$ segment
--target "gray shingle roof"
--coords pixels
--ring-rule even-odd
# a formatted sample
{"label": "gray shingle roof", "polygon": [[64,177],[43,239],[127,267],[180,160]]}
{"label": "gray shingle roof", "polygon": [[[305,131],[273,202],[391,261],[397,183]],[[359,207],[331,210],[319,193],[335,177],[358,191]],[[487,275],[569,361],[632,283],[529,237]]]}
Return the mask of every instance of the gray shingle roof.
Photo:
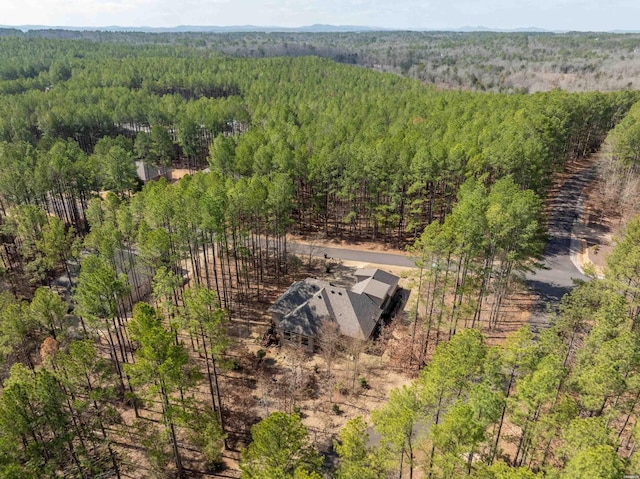
{"label": "gray shingle roof", "polygon": [[399,278],[383,271],[375,269],[362,269],[355,272],[360,281],[350,290],[320,280],[309,278],[304,281],[294,283],[268,310],[281,317],[279,325],[282,330],[293,332],[307,336],[315,336],[319,331],[324,321],[337,321],[342,335],[367,340],[375,328],[383,311],[380,308],[387,296],[395,292]]}
{"label": "gray shingle roof", "polygon": [[385,299],[392,291],[393,286],[376,280],[372,278],[368,278],[354,285],[351,291],[358,294],[364,294],[368,296],[379,306],[381,306]]}
{"label": "gray shingle roof", "polygon": [[315,294],[321,290],[325,282],[317,280],[308,277],[305,281],[294,282],[274,303],[267,311],[272,312],[282,315],[285,315],[291,312],[310,299]]}
{"label": "gray shingle roof", "polygon": [[363,268],[356,270],[355,275],[358,281],[362,281],[368,279],[366,278],[371,278],[377,281],[387,284],[391,286],[395,289],[397,286],[399,281],[399,277],[382,270],[378,269],[368,269]]}
{"label": "gray shingle roof", "polygon": [[324,289],[315,295],[306,302],[286,315],[280,323],[282,329],[307,336],[314,336],[318,333],[324,320],[331,320],[331,315],[328,310],[326,300],[324,296]]}

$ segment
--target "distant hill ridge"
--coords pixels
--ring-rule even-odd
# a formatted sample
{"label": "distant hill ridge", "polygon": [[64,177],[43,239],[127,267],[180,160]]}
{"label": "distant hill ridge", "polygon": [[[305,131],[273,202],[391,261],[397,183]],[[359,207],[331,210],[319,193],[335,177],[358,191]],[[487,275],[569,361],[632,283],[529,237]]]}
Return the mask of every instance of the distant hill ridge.
{"label": "distant hill ridge", "polygon": [[353,32],[396,31],[426,31],[477,32],[500,32],[511,33],[526,32],[551,33],[552,31],[536,27],[529,27],[510,29],[499,29],[480,26],[464,26],[459,28],[445,29],[421,28],[392,28],[372,26],[315,24],[307,26],[291,27],[244,25],[229,26],[201,25],[180,25],[172,27],[126,26],[56,26],[34,25],[0,25],[0,29],[7,30],[19,30],[24,32],[34,30],[100,31],[111,32],[174,33],[185,33],[189,32],[204,33],[235,33],[252,32],[267,33],[271,32],[294,33],[330,33]]}
{"label": "distant hill ridge", "polygon": [[125,26],[104,26],[100,27],[90,26],[56,26],[34,25],[20,25],[14,26],[0,25],[1,29],[11,29],[24,31],[37,30],[57,30],[90,31],[134,32],[157,33],[175,33],[198,32],[223,33],[241,32],[303,32],[314,33],[312,32],[324,33],[385,31],[394,30],[389,28],[365,26],[313,24],[308,26],[294,27],[243,25],[234,26],[180,25],[173,27]]}
{"label": "distant hill ridge", "polygon": [[[204,25],[180,25],[172,27],[130,26],[58,26],[36,25],[0,25],[0,35],[15,34],[19,31],[22,32],[48,30],[53,31],[100,32],[126,32],[149,33],[335,33],[384,32],[399,32],[403,31],[424,32],[448,32],[471,33],[485,32],[502,33],[569,33],[571,30],[549,30],[533,26],[509,29],[480,26],[465,26],[457,28],[445,28],[441,29],[427,28],[396,28],[369,26],[318,24],[296,27],[246,25],[226,26]],[[603,33],[625,34],[630,33],[640,33],[640,30],[611,30]]]}

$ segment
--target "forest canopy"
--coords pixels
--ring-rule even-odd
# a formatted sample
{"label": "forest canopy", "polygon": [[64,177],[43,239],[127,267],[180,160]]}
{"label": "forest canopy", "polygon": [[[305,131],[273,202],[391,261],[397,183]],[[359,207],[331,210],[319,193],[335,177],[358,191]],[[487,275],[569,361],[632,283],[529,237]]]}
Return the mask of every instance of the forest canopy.
{"label": "forest canopy", "polygon": [[[634,163],[637,91],[570,93],[558,90],[533,94],[440,90],[410,78],[339,63],[321,57],[231,58],[203,45],[132,42],[47,39],[0,37],[0,252],[3,291],[0,300],[0,475],[10,477],[118,475],[133,463],[119,440],[127,434],[143,451],[148,474],[186,477],[191,467],[212,471],[221,465],[223,448],[249,445],[239,457],[243,477],[320,477],[323,460],[293,404],[259,422],[251,394],[235,390],[270,377],[264,355],[228,356],[232,336],[249,341],[252,321],[261,320],[255,306],[269,304],[296,275],[302,264],[287,248],[289,233],[378,242],[401,248],[410,244],[421,277],[413,326],[416,334],[418,303],[425,309],[426,338],[416,362],[421,369],[414,382],[392,392],[387,404],[370,418],[381,439],[376,447],[369,446],[365,421],[350,421],[334,443],[341,460],[338,477],[381,475],[402,468],[421,468],[433,477],[537,477],[526,466],[549,472],[549,477],[576,477],[600,463],[603,477],[619,477],[625,467],[614,448],[632,440],[638,396],[636,357],[619,353],[638,344],[635,266],[624,258],[637,256],[637,223],[630,224],[604,278],[582,286],[564,301],[553,326],[537,342],[527,327],[509,339],[503,349],[489,347],[483,334],[497,328],[516,274],[527,269],[543,251],[543,204],[555,172],[599,149],[604,139],[623,165]],[[350,389],[367,390],[367,378],[358,377],[357,361],[363,349],[351,344],[343,347],[354,363]],[[291,454],[273,455],[273,436],[291,446]],[[178,166],[190,173],[172,183],[165,172]],[[140,170],[158,171],[159,179],[142,184]],[[311,379],[304,386],[294,378],[292,390],[316,391]],[[232,376],[238,371],[255,371],[252,378]],[[593,439],[585,436],[589,427],[601,433]],[[508,435],[505,421],[519,432]],[[512,470],[500,458],[512,459]]]}
{"label": "forest canopy", "polygon": [[[2,64],[5,69],[0,84],[0,139],[3,143],[1,183],[11,191],[1,191],[7,202],[36,201],[57,186],[50,184],[56,169],[73,167],[78,199],[90,192],[130,184],[116,175],[131,175],[131,168],[117,168],[118,162],[130,163],[132,156],[154,165],[167,165],[180,158],[193,168],[209,165],[224,178],[242,179],[286,175],[292,187],[291,217],[297,230],[320,229],[330,236],[360,235],[388,241],[414,237],[431,221],[443,218],[451,209],[458,187],[469,177],[484,177],[487,183],[511,174],[518,185],[544,195],[551,173],[562,168],[566,160],[592,152],[637,99],[634,92],[568,94],[560,91],[530,95],[504,95],[435,90],[412,80],[343,65],[314,57],[241,60],[223,57],[212,50],[143,45],[139,46],[30,39],[2,38]],[[107,155],[106,148],[94,151],[100,139],[119,135],[129,139]],[[16,191],[16,176],[40,176],[26,183],[29,194]],[[65,148],[64,161],[51,160]],[[73,141],[63,148],[60,141]]]}

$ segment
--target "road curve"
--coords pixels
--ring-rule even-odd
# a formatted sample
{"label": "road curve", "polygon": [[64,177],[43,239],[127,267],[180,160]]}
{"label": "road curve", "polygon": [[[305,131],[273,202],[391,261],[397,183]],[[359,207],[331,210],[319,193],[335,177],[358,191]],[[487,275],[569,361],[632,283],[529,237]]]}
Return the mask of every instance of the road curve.
{"label": "road curve", "polygon": [[[525,281],[529,289],[538,297],[530,318],[530,323],[535,331],[548,323],[548,316],[558,305],[562,297],[573,289],[575,280],[585,280],[589,279],[575,266],[576,241],[572,239],[572,229],[580,213],[582,191],[596,176],[597,168],[594,166],[573,175],[562,185],[551,206],[551,212],[548,223],[548,238],[541,262],[542,268],[525,275]],[[290,252],[300,255],[322,257],[326,254],[328,258],[384,265],[407,267],[416,266],[411,258],[405,255],[339,247],[333,247],[290,241],[286,244]]]}
{"label": "road curve", "polygon": [[561,187],[551,206],[551,212],[548,223],[548,238],[542,260],[542,269],[526,274],[525,281],[530,290],[537,296],[536,303],[531,315],[530,323],[535,331],[548,323],[548,314],[556,309],[562,297],[573,289],[575,280],[584,280],[588,279],[577,268],[573,258],[576,253],[576,240],[572,238],[572,230],[577,219],[580,215],[582,190],[596,177],[597,168],[593,166],[570,177]]}

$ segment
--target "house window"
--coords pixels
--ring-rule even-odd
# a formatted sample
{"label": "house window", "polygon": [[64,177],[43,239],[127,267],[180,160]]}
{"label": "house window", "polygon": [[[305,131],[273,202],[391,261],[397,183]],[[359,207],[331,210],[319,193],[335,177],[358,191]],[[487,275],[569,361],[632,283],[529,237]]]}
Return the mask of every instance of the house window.
{"label": "house window", "polygon": [[305,336],[301,336],[301,345],[307,347],[309,346],[309,338]]}

